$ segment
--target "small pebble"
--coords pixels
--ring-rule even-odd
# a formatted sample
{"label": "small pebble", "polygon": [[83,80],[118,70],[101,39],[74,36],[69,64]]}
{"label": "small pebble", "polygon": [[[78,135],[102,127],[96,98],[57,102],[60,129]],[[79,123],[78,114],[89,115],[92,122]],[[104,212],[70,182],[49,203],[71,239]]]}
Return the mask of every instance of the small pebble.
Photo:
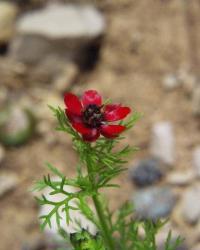
{"label": "small pebble", "polygon": [[173,209],[176,202],[176,198],[174,194],[173,195],[172,190],[167,187],[153,187],[151,188],[146,189],[138,191],[137,191],[133,197],[133,203],[137,217],[143,219],[151,219],[155,220],[159,218],[163,218],[164,217],[169,216]]}
{"label": "small pebble", "polygon": [[184,219],[184,220],[190,224],[196,224],[200,218],[200,186],[196,186],[189,188],[185,193],[184,191],[184,196],[183,196],[181,212]]}
{"label": "small pebble", "polygon": [[181,83],[178,78],[175,74],[169,74],[165,76],[163,80],[163,87],[167,90],[172,90],[180,86],[181,84]]}
{"label": "small pebble", "polygon": [[179,172],[177,171],[172,173],[168,175],[167,180],[168,183],[172,185],[176,185],[183,186],[189,184],[195,179],[195,175],[194,171],[193,171],[187,170],[189,171],[179,171]]}
{"label": "small pebble", "polygon": [[0,141],[1,141],[3,145],[10,146],[14,146],[21,145],[28,141],[30,139],[34,132],[35,124],[35,120],[32,114],[29,110],[16,106],[9,106],[3,110],[0,114]]}
{"label": "small pebble", "polygon": [[153,125],[152,132],[150,147],[150,151],[152,156],[157,158],[160,159],[164,163],[168,165],[173,165],[175,161],[175,138],[172,124],[169,122],[158,122]]}
{"label": "small pebble", "polygon": [[162,179],[163,173],[161,170],[161,168],[160,161],[156,159],[152,158],[148,159],[140,160],[130,171],[130,177],[135,185],[140,187],[145,186],[147,186],[155,183]]}
{"label": "small pebble", "polygon": [[1,174],[0,177],[0,197],[2,197],[8,192],[14,189],[17,185],[19,181],[17,176],[13,174]]}

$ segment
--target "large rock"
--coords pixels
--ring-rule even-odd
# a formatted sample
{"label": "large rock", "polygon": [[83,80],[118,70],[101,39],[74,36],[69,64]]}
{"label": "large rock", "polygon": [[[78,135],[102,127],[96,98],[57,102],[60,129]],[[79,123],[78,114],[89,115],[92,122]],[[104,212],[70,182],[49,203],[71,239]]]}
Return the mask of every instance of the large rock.
{"label": "large rock", "polygon": [[152,219],[154,220],[168,216],[171,212],[174,206],[176,201],[176,197],[175,196],[169,188],[165,187],[159,188],[161,187],[151,187],[153,188],[146,189],[136,192],[133,198],[133,203],[136,214],[138,218],[145,219]]}
{"label": "large rock", "polygon": [[13,36],[15,31],[15,20],[17,16],[18,10],[18,9],[16,5],[12,3],[9,3],[9,1],[0,1],[0,44],[8,43]]}
{"label": "large rock", "polygon": [[182,204],[182,210],[181,212],[183,217],[185,221],[191,224],[193,224],[197,223],[200,218],[200,186],[194,186],[186,191],[184,194]]}
{"label": "large rock", "polygon": [[63,57],[73,59],[82,58],[84,55],[84,49],[88,50],[90,45],[98,44],[98,40],[103,34],[105,30],[105,22],[103,16],[94,7],[89,5],[67,4],[51,4],[40,10],[29,12],[20,18],[17,24],[18,37],[14,40],[11,46],[11,55],[20,60],[27,63],[35,63],[41,60],[50,53],[54,54],[58,54]]}
{"label": "large rock", "polygon": [[169,122],[159,122],[155,124],[154,125],[152,129],[152,135],[150,149],[152,156],[156,157],[165,163],[169,165],[172,165],[175,161],[175,140],[173,131],[173,127],[171,123]]}
{"label": "large rock", "polygon": [[102,17],[98,11],[94,7],[87,5],[76,5],[70,4],[66,5],[58,4],[52,4],[40,10],[28,13],[21,17],[18,23],[18,32],[25,34],[29,34],[47,37],[53,40],[60,39],[78,39],[82,38],[87,39],[92,39],[102,34],[104,30],[104,21]]}

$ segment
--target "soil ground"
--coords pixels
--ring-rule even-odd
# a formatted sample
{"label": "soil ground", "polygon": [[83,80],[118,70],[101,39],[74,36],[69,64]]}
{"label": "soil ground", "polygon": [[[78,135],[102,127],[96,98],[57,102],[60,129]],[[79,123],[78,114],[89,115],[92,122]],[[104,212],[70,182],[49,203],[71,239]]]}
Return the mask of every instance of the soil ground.
{"label": "soil ground", "polygon": [[[87,89],[97,89],[106,98],[111,98],[117,102],[121,102],[144,114],[142,118],[132,131],[128,132],[127,141],[131,144],[138,145],[142,149],[130,159],[130,165],[139,158],[149,155],[149,146],[151,126],[157,121],[169,120],[174,124],[176,137],[177,159],[174,169],[189,169],[191,165],[191,150],[200,143],[199,128],[200,130],[199,120],[192,115],[191,99],[186,96],[182,88],[168,92],[162,88],[162,80],[166,74],[176,72],[180,69],[189,68],[194,74],[198,73],[197,68],[200,50],[197,46],[199,42],[200,27],[196,25],[200,19],[197,14],[200,10],[200,2],[191,0],[189,5],[187,1],[175,0],[124,0],[108,1],[96,2],[106,17],[108,26],[101,53],[101,57],[95,69],[91,72],[82,74],[79,81],[73,88],[74,93],[80,93]],[[1,241],[0,249],[20,250],[23,242],[30,241],[40,234],[38,223],[38,207],[32,195],[28,190],[32,185],[34,181],[42,177],[45,172],[44,162],[50,162],[65,172],[67,176],[72,176],[74,172],[74,166],[76,162],[76,156],[72,149],[68,135],[66,141],[58,139],[57,145],[49,146],[41,137],[37,136],[30,142],[24,146],[7,150],[5,160],[0,172],[16,173],[21,180],[16,189],[0,200]],[[133,189],[126,173],[116,181],[123,186],[118,190],[113,190],[108,193],[112,207],[118,207],[122,201],[131,197]],[[31,87],[27,89],[21,89],[21,94],[31,98]]]}

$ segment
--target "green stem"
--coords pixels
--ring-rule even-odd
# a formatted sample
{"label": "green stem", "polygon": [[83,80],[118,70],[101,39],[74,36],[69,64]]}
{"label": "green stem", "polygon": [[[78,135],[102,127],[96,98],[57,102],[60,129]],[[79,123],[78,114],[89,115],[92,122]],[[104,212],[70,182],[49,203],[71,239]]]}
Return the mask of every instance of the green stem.
{"label": "green stem", "polygon": [[114,250],[114,245],[111,235],[111,233],[108,227],[107,223],[105,219],[105,215],[104,215],[102,207],[97,195],[92,196],[93,200],[99,219],[99,223],[100,222],[103,233],[103,235],[108,247],[110,250]]}
{"label": "green stem", "polygon": [[[103,236],[108,248],[108,250],[114,250],[114,244],[111,233],[108,226],[107,221],[105,217],[105,215],[103,211],[103,208],[97,194],[96,196],[96,194],[92,196],[92,197],[95,207],[99,220],[100,225],[102,230]],[[92,173],[92,168],[90,158],[89,156],[87,159],[87,168],[90,181],[93,186],[94,186],[94,179],[91,173]]]}

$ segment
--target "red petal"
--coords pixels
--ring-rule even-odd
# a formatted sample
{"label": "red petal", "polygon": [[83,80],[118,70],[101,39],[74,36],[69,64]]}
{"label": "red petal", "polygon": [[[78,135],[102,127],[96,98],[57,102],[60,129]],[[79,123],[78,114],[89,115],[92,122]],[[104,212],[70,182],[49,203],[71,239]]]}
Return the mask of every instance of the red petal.
{"label": "red petal", "polygon": [[80,115],[81,113],[82,107],[81,103],[76,95],[75,95],[71,93],[66,93],[64,97],[64,101],[67,108],[68,108],[69,112],[73,113],[77,115]]}
{"label": "red petal", "polygon": [[104,114],[105,120],[109,122],[112,121],[117,121],[125,118],[131,111],[132,110],[128,107],[122,107],[119,105],[106,105]]}
{"label": "red petal", "polygon": [[89,90],[85,92],[82,97],[82,103],[84,107],[85,107],[90,104],[96,104],[97,106],[101,106],[102,102],[102,98],[101,97],[98,93],[97,91],[93,90]]}
{"label": "red petal", "polygon": [[115,138],[117,136],[126,129],[126,127],[121,125],[105,125],[101,126],[101,134],[106,137],[109,138]]}
{"label": "red petal", "polygon": [[120,105],[122,104],[107,104],[109,105],[105,105],[105,112],[110,112],[122,106]]}
{"label": "red petal", "polygon": [[80,133],[83,135],[90,135],[91,134],[93,129],[91,128],[86,127],[83,123],[73,123],[72,125],[74,129],[75,129]]}
{"label": "red petal", "polygon": [[82,117],[79,115],[77,115],[71,112],[67,109],[65,109],[65,113],[70,121],[70,122],[75,123],[82,123]]}
{"label": "red petal", "polygon": [[84,141],[92,142],[97,140],[100,135],[100,132],[96,129],[92,129],[90,134],[86,134],[82,135]]}

